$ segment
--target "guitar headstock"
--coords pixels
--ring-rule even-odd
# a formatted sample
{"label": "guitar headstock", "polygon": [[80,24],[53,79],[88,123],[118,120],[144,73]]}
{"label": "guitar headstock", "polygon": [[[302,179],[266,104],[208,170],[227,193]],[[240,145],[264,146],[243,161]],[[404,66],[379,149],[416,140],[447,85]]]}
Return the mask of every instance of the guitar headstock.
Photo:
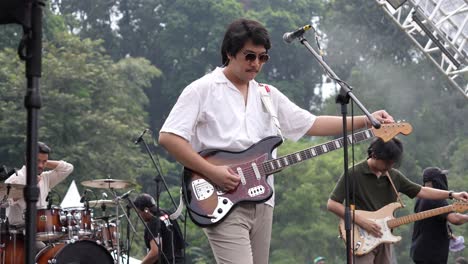
{"label": "guitar headstock", "polygon": [[454,202],[452,205],[453,210],[459,213],[463,213],[463,212],[468,210],[468,203],[466,202]]}
{"label": "guitar headstock", "polygon": [[384,124],[383,123],[379,129],[372,128],[373,131],[375,136],[380,138],[385,142],[389,141],[390,140],[399,134],[407,135],[411,133],[413,129],[411,125],[411,124],[404,122],[397,122],[399,123]]}

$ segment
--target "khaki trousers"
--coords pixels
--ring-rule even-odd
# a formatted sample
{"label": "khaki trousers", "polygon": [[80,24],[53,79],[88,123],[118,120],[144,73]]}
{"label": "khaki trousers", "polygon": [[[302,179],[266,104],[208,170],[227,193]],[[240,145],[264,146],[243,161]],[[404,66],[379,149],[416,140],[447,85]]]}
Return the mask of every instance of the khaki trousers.
{"label": "khaki trousers", "polygon": [[245,204],[240,204],[232,210],[232,212],[220,223],[214,226],[203,229],[209,240],[213,253],[218,264],[267,264],[269,260],[269,252],[271,236],[272,224],[273,207],[262,203],[247,203]]}
{"label": "khaki trousers", "polygon": [[386,244],[382,244],[378,246],[373,250],[367,254],[363,256],[355,257],[355,264],[392,264],[392,245],[387,243]]}

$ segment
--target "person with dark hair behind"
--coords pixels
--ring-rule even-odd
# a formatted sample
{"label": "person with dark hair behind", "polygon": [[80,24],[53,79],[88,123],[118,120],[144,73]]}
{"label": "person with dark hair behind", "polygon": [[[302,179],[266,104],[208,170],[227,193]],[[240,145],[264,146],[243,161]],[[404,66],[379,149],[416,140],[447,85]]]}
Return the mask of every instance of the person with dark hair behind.
{"label": "person with dark hair behind", "polygon": [[[295,141],[305,135],[314,136],[340,135],[342,131],[342,118],[338,116],[316,116],[293,103],[276,87],[258,83],[254,79],[270,58],[269,51],[271,47],[270,37],[266,28],[258,21],[247,19],[238,19],[229,24],[225,33],[221,48],[222,66],[191,83],[182,92],[160,131],[159,142],[172,155],[187,168],[203,175],[207,182],[218,189],[228,192],[236,190],[241,181],[240,172],[234,171],[226,164],[212,164],[197,152],[209,149],[218,149],[223,151],[238,152],[244,151],[261,140],[271,136],[282,136]],[[273,194],[268,201],[259,203],[251,202],[244,202],[238,205],[219,223],[202,229],[208,238],[217,263],[269,264],[269,252],[271,236],[274,198],[273,174],[266,179],[273,190]],[[393,118],[383,109],[372,114],[378,121],[390,123],[394,122]],[[366,116],[355,116],[353,125],[356,129],[363,128],[370,123]],[[351,118],[348,118],[348,130],[351,129]]]}
{"label": "person with dark hair behind", "polygon": [[[394,138],[387,142],[377,137],[369,146],[367,159],[357,164],[349,169],[350,203],[352,205],[354,199],[355,210],[376,211],[393,202],[401,201],[399,193],[403,193],[411,198],[415,197],[429,199],[440,200],[451,198],[468,201],[468,192],[454,192],[426,187],[421,186],[411,181],[399,171],[393,168],[395,164],[399,164],[403,156],[403,144],[399,139]],[[355,256],[355,264],[365,263],[388,264],[392,263],[392,244],[384,243],[377,246],[370,252],[361,256]],[[343,219],[345,210],[343,203],[345,199],[345,193],[344,176],[342,175],[337,183],[328,200],[327,209]],[[355,223],[374,237],[382,237],[383,231],[378,223],[356,214]]]}
{"label": "person with dark hair behind", "polygon": [[[169,219],[168,212],[164,210],[158,210],[155,201],[151,195],[143,193],[138,196],[133,202],[136,208],[137,212],[146,223],[149,229],[148,231],[145,227],[144,236],[145,244],[148,250],[147,254],[140,263],[145,264],[165,263],[163,264],[180,264],[184,263],[184,255],[183,251],[184,247],[184,240],[179,226],[177,221]],[[158,250],[162,248],[161,255]]]}
{"label": "person with dark hair behind", "polygon": [[[458,225],[468,222],[468,215],[452,212],[421,220],[414,223],[410,255],[414,262],[418,264],[438,264],[447,263],[449,250],[449,245],[452,235],[447,222]],[[448,171],[435,167],[428,167],[423,172],[423,185],[429,188],[433,188],[443,190],[449,190],[447,176]],[[429,210],[441,207],[448,206],[447,200],[431,200],[418,198],[414,208],[415,213]]]}

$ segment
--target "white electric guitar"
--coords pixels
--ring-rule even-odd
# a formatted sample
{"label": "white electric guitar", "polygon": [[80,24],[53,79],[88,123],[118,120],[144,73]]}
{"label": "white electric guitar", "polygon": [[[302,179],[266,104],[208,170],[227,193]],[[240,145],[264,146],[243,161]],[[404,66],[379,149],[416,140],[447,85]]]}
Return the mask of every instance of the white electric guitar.
{"label": "white electric guitar", "polygon": [[[379,224],[383,235],[379,238],[373,236],[365,230],[357,225],[354,225],[352,236],[354,235],[354,242],[352,242],[352,249],[357,256],[364,255],[373,250],[374,248],[383,243],[395,243],[401,240],[401,236],[394,236],[392,233],[392,229],[405,224],[446,213],[455,212],[453,211],[461,213],[468,210],[468,203],[460,202],[456,202],[451,205],[446,206],[409,215],[396,218],[392,216],[395,210],[401,207],[401,203],[391,203],[374,212],[369,211],[357,210],[355,211],[356,215],[362,216]],[[344,222],[342,218],[339,225],[340,236],[346,241],[346,234]]]}

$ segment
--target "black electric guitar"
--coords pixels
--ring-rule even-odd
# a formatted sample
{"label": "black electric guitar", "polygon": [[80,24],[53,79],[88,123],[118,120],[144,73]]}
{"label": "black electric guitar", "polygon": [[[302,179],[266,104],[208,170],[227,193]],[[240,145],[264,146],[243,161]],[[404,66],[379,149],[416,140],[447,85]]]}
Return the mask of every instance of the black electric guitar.
{"label": "black electric guitar", "polygon": [[[193,222],[200,226],[208,226],[220,222],[231,210],[234,206],[241,202],[263,202],[270,198],[274,192],[265,179],[270,175],[287,167],[343,147],[343,138],[336,139],[316,146],[274,159],[270,153],[283,142],[279,136],[266,137],[242,152],[232,152],[220,150],[206,150],[199,153],[207,160],[214,165],[227,165],[241,177],[241,183],[233,191],[225,192],[214,185],[202,175],[185,167],[182,188],[184,199]],[[357,143],[377,136],[386,142],[400,133],[406,135],[412,132],[412,126],[408,123],[393,123],[391,124],[383,124],[380,129],[367,129],[348,136],[348,144]]]}

